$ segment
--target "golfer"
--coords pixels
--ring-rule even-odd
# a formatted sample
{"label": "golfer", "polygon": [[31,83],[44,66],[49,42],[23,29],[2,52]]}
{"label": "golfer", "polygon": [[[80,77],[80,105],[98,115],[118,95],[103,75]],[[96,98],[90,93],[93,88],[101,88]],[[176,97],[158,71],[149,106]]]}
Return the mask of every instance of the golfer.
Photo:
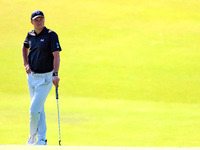
{"label": "golfer", "polygon": [[[60,57],[59,53],[61,50],[57,34],[53,30],[47,29],[44,25],[45,19],[44,15],[42,11],[37,10],[37,11],[32,12],[31,17],[31,22],[34,28],[34,30],[28,32],[27,36],[23,44],[22,49],[22,54],[24,66],[27,74],[28,87],[31,100],[30,111],[30,135],[26,145],[47,145],[46,132],[47,128],[46,127],[46,122],[44,105],[47,97],[51,89],[53,84],[58,87],[60,78],[59,80],[58,74],[60,62]],[[37,142],[36,140],[37,137]]]}

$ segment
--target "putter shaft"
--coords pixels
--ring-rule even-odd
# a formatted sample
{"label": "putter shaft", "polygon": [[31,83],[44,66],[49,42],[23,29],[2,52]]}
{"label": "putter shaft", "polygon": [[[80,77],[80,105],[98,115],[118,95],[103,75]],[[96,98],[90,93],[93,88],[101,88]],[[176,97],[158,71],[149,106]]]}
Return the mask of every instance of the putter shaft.
{"label": "putter shaft", "polygon": [[58,94],[58,87],[56,87],[56,93],[57,105],[58,119],[59,135],[59,144],[61,147],[61,136],[60,125],[60,121],[59,108]]}

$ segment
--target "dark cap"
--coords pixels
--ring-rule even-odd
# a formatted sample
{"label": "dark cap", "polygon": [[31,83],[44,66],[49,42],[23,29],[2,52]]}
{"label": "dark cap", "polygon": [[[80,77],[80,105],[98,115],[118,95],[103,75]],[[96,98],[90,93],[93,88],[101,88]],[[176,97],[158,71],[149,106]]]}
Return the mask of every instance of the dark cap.
{"label": "dark cap", "polygon": [[44,17],[44,15],[42,11],[36,10],[37,11],[33,11],[31,15],[31,20],[33,20],[38,17]]}

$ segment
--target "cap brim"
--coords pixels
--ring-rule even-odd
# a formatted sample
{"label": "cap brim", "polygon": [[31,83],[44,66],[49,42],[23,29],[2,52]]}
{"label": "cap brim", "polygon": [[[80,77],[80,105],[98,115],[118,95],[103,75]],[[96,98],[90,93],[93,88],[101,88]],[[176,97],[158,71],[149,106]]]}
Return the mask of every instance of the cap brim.
{"label": "cap brim", "polygon": [[39,17],[43,17],[44,19],[44,16],[40,15],[38,15],[32,18],[32,20],[33,20]]}

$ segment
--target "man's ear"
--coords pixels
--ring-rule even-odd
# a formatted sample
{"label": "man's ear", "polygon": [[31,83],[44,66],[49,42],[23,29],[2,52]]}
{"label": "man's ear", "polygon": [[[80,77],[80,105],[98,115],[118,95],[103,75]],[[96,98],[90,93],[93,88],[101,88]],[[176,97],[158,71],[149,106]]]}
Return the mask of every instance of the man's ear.
{"label": "man's ear", "polygon": [[32,19],[31,21],[30,21],[32,25],[33,23]]}

